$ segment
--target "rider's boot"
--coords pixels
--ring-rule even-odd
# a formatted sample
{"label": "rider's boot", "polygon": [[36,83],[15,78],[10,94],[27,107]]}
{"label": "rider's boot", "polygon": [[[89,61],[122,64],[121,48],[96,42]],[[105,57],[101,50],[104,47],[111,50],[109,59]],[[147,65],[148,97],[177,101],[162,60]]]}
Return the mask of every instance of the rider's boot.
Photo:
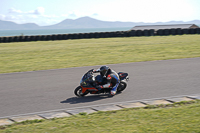
{"label": "rider's boot", "polygon": [[114,96],[116,94],[119,83],[117,83],[112,89],[110,93],[111,96]]}
{"label": "rider's boot", "polygon": [[116,92],[115,90],[111,90],[110,95],[113,96],[117,93]]}

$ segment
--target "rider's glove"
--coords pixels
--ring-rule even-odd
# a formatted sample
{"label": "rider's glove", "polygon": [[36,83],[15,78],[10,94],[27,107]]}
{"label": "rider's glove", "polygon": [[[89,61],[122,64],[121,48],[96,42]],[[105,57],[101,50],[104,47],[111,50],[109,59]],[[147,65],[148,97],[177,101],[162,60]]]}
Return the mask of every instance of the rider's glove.
{"label": "rider's glove", "polygon": [[93,69],[93,73],[97,73],[99,71],[97,71]]}
{"label": "rider's glove", "polygon": [[101,90],[103,87],[104,86],[98,85],[95,87],[99,90]]}
{"label": "rider's glove", "polygon": [[94,72],[96,70],[92,69],[87,72]]}

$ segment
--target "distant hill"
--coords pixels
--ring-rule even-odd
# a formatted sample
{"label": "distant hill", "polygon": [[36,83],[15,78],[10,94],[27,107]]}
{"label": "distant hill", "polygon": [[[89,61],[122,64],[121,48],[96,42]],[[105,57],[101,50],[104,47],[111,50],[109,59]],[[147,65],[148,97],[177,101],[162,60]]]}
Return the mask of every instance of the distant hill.
{"label": "distant hill", "polygon": [[154,25],[173,24],[195,24],[200,26],[200,20],[188,21],[189,22],[177,21],[164,22],[152,23],[134,22],[121,22],[117,21],[113,22],[109,21],[103,21],[88,17],[82,17],[74,20],[70,19],[63,20],[62,22],[61,22],[57,24],[48,26],[38,26],[37,24],[31,23],[21,24],[17,24],[13,22],[8,21],[4,21],[0,20],[0,30],[22,30],[41,29],[72,29],[89,28],[110,28],[129,27],[133,27],[137,25]]}
{"label": "distant hill", "polygon": [[4,21],[0,20],[0,30],[18,30],[33,29],[37,29],[42,28],[36,24],[32,23],[21,24],[17,24],[13,22],[9,21]]}
{"label": "distant hill", "polygon": [[49,26],[45,26],[45,28],[52,29],[71,29],[88,28],[106,28],[123,27],[132,27],[132,26],[137,24],[138,23],[128,22],[115,22],[103,21],[95,19],[88,17],[81,17],[83,18],[74,19],[76,20],[68,19],[67,19],[57,24]]}

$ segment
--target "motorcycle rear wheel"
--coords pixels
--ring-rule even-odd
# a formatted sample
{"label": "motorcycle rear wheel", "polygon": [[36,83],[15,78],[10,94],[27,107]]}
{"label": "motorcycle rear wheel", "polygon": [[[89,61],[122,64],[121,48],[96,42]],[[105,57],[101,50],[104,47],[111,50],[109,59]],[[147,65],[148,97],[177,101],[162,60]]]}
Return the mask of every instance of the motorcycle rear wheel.
{"label": "motorcycle rear wheel", "polygon": [[82,88],[83,87],[79,86],[74,90],[74,94],[79,97],[82,97],[88,94],[88,92],[84,93],[82,93]]}

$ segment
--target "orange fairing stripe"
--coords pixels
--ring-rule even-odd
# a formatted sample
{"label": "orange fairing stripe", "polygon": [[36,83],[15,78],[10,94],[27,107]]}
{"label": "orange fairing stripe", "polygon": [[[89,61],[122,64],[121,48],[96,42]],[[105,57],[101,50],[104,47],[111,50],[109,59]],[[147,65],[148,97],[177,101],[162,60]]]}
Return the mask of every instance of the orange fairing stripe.
{"label": "orange fairing stripe", "polygon": [[84,92],[88,89],[81,86],[82,88],[82,93],[86,93]]}
{"label": "orange fairing stripe", "polygon": [[94,90],[99,91],[95,88],[85,88],[81,86],[82,88],[82,93],[85,93],[85,91],[89,90],[93,89],[92,90],[96,89]]}

